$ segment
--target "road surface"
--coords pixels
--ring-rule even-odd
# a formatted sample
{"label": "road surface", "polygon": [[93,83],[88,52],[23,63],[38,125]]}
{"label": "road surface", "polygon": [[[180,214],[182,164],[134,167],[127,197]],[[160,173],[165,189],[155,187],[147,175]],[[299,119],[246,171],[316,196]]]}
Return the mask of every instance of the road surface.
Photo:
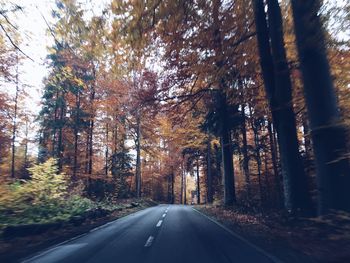
{"label": "road surface", "polygon": [[276,262],[262,251],[229,232],[219,225],[189,206],[175,205],[158,205],[135,213],[95,229],[84,235],[42,252],[22,262],[52,263],[50,262],[69,263],[157,263],[210,263],[237,262],[256,262],[261,263]]}

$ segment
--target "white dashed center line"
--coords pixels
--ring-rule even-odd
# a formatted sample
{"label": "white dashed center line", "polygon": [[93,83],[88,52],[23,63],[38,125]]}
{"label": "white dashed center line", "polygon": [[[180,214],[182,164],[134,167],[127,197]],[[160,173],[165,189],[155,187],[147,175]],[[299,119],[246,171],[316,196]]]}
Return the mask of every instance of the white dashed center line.
{"label": "white dashed center line", "polygon": [[166,215],[166,213],[165,213],[162,215],[163,219]]}
{"label": "white dashed center line", "polygon": [[156,227],[160,227],[163,221],[164,220],[159,220],[156,226]]}
{"label": "white dashed center line", "polygon": [[145,244],[145,247],[150,247],[151,246],[154,239],[153,235],[152,237],[151,235],[147,240]]}

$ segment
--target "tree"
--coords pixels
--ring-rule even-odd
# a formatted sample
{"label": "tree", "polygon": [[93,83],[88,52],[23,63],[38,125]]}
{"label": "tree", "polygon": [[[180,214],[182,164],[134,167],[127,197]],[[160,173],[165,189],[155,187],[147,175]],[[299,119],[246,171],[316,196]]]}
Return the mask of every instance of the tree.
{"label": "tree", "polygon": [[[255,26],[256,24],[260,60],[265,86],[267,96],[272,114],[274,126],[276,127],[281,158],[284,181],[284,185],[285,207],[292,212],[296,212],[299,208],[305,210],[309,209],[310,205],[305,176],[298,147],[298,141],[296,135],[296,126],[292,103],[291,91],[291,87],[283,40],[283,31],[280,10],[277,2],[269,1],[269,12],[270,34],[269,34],[263,0],[255,0],[254,4]],[[271,38],[271,47],[270,44],[270,36]]]}
{"label": "tree", "polygon": [[350,211],[350,193],[348,189],[350,185],[349,164],[347,155],[348,151],[345,130],[340,118],[338,105],[331,75],[326,51],[324,34],[319,14],[320,4],[319,0],[312,0],[307,3],[299,0],[291,0],[292,4],[297,47],[299,56],[303,80],[306,103],[311,132],[312,141],[316,162],[319,193],[319,214],[328,213],[330,209],[339,209]]}

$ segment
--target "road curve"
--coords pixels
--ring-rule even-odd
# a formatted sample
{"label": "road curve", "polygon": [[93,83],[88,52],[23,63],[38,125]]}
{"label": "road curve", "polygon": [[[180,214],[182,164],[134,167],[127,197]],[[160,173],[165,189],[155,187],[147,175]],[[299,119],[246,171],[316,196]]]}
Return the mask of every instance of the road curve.
{"label": "road curve", "polygon": [[222,227],[193,209],[189,206],[175,205],[159,205],[135,213],[95,229],[84,235],[70,241],[65,242],[23,261],[27,263],[107,263],[111,262],[132,263],[198,263],[249,262],[277,262],[262,251],[242,240]]}

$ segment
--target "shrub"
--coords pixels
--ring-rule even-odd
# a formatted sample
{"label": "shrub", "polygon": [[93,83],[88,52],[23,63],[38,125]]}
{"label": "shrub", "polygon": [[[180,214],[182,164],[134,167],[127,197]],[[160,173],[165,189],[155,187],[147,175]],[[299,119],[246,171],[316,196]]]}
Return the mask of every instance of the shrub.
{"label": "shrub", "polygon": [[67,191],[68,187],[68,181],[64,173],[59,173],[55,159],[50,159],[43,163],[36,165],[28,169],[31,174],[31,179],[19,181],[9,184],[1,184],[0,189],[0,224],[12,224],[46,222],[50,222],[60,220],[67,220],[72,216],[80,214],[95,205],[90,200],[77,195],[69,195]]}

